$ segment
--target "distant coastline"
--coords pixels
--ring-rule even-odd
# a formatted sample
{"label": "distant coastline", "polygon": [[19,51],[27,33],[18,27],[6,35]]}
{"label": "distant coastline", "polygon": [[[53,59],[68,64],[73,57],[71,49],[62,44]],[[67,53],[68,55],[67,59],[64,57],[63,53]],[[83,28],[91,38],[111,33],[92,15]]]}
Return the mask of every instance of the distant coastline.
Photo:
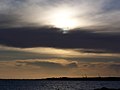
{"label": "distant coastline", "polygon": [[38,79],[0,79],[1,80],[53,80],[66,81],[120,81],[120,77],[89,77],[77,78],[63,77],[57,77],[59,78],[52,77],[54,78],[50,78]]}

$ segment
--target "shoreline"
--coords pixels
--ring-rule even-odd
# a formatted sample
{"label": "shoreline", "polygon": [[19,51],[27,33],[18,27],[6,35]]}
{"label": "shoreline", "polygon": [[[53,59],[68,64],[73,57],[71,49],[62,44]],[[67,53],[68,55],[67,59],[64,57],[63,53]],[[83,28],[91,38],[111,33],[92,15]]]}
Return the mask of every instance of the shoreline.
{"label": "shoreline", "polygon": [[44,81],[42,80],[47,81],[45,80],[50,81],[52,81],[50,80],[55,81],[120,81],[120,77],[92,77],[91,79],[91,77],[77,78],[61,77],[57,78],[52,77],[54,78],[50,78],[36,79],[0,79],[0,81],[3,80],[9,80],[7,81],[12,80],[17,80],[22,81],[20,80],[29,81]]}

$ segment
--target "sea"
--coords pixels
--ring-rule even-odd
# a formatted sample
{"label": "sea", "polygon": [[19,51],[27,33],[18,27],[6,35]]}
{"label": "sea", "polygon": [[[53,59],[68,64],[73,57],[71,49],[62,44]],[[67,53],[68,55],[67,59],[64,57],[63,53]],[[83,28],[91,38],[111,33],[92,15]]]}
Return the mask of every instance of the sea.
{"label": "sea", "polygon": [[108,88],[112,88],[116,89],[120,88],[120,81],[60,81],[54,80],[56,81],[52,80],[30,80],[32,81],[28,80],[0,80],[0,90],[93,90],[99,88],[105,87]]}

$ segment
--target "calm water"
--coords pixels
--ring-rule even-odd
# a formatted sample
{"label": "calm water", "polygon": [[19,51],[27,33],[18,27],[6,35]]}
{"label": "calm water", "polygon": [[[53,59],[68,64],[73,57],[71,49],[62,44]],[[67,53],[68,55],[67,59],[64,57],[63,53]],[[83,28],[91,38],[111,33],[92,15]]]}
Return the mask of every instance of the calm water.
{"label": "calm water", "polygon": [[0,90],[94,90],[96,88],[106,87],[111,88],[120,88],[120,81],[0,81]]}

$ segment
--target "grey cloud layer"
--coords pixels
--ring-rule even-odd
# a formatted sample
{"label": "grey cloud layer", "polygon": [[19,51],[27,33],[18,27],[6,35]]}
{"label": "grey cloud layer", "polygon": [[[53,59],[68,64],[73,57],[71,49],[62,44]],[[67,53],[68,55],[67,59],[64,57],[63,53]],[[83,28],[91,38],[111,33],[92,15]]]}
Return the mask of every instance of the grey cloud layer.
{"label": "grey cloud layer", "polygon": [[112,32],[116,31],[119,32],[120,27],[120,9],[119,5],[120,1],[118,0],[49,0],[27,0],[1,0],[0,3],[0,21],[1,27],[15,26],[19,27],[30,26],[38,26],[46,24],[45,22],[48,17],[49,17],[48,14],[52,13],[52,9],[58,8],[58,9],[63,6],[71,7],[77,10],[76,16],[80,21],[80,17],[81,18],[86,21],[87,19],[88,23],[93,23],[93,25],[89,27],[84,27],[86,28],[98,29],[102,29]]}

